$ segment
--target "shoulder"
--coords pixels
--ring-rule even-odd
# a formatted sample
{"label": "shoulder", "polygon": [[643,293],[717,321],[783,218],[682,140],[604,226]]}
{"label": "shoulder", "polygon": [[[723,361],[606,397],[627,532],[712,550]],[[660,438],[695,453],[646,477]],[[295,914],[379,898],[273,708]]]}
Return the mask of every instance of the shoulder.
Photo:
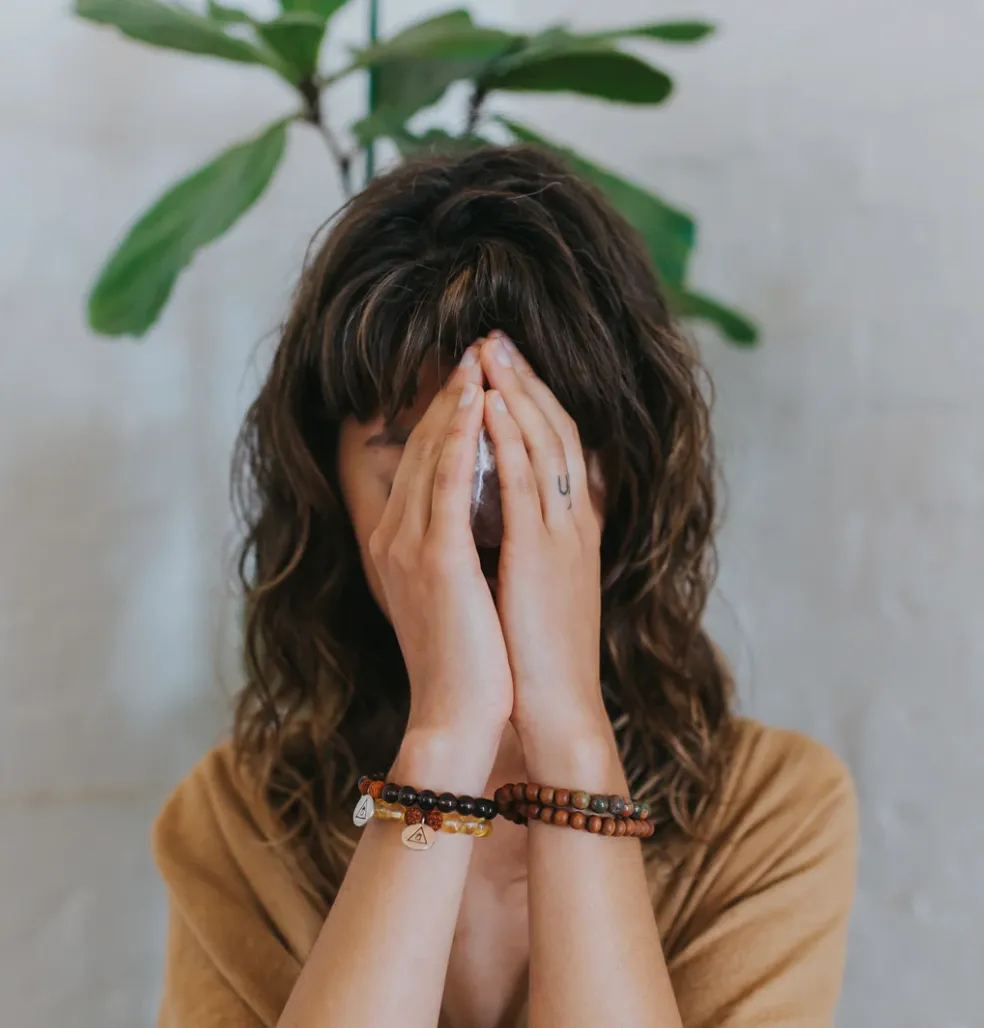
{"label": "shoulder", "polygon": [[795,731],[769,727],[753,720],[739,719],[733,729],[719,793],[712,816],[714,835],[727,837],[758,830],[780,837],[788,831],[802,831],[808,826],[829,831],[839,836],[854,837],[857,825],[857,803],[852,778],[845,764],[833,751],[810,737]]}
{"label": "shoulder", "polygon": [[697,835],[666,870],[666,876],[654,882],[658,916],[661,909],[667,958],[685,1023],[697,1026],[771,1024],[798,1025],[831,1023],[841,980],[855,874],[857,826],[857,807],[852,780],[843,762],[829,749],[804,735],[743,720],[733,726],[724,772],[715,798],[697,826]]}
{"label": "shoulder", "polygon": [[769,727],[744,718],[734,724],[718,793],[698,826],[698,846],[690,851],[691,869],[703,882],[705,899],[729,904],[781,880],[822,883],[829,902],[849,908],[853,894],[858,830],[857,802],[851,775],[842,760],[826,746],[799,732]]}
{"label": "shoulder", "polygon": [[231,741],[226,741],[211,749],[176,787],[163,806],[155,821],[152,832],[152,850],[160,872],[169,885],[173,885],[188,871],[207,871],[218,875],[232,870],[237,862],[233,855],[245,846],[262,845],[267,834],[264,815],[257,791],[238,765]]}

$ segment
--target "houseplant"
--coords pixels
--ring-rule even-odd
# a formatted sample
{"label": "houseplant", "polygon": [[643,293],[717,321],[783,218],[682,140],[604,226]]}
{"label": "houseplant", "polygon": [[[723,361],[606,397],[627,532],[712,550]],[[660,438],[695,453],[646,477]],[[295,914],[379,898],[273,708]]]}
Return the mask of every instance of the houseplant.
{"label": "houseplant", "polygon": [[[692,218],[641,187],[543,136],[535,128],[489,112],[489,99],[502,92],[569,92],[619,103],[660,105],[674,89],[669,75],[619,46],[627,39],[648,39],[667,44],[690,44],[705,39],[714,29],[702,21],[674,21],[579,33],[558,25],[528,35],[476,24],[466,10],[452,10],[412,25],[388,39],[375,40],[376,0],[370,0],[370,39],[340,69],[325,69],[320,58],[331,18],[348,0],[280,0],[277,15],[262,20],[225,2],[210,0],[201,12],[164,0],[75,0],[75,11],[83,19],[115,27],[127,37],[151,45],[266,67],[295,89],[298,107],[248,140],[231,147],[174,186],[136,221],[105,265],[89,296],[88,317],[93,330],[108,336],[143,336],[157,320],[179,277],[199,249],[219,237],[262,196],[283,157],[289,130],[306,125],[322,134],[347,194],[351,194],[357,154],[366,153],[367,174],[371,175],[374,143],[385,137],[405,156],[430,148],[456,150],[482,145],[492,122],[512,139],[534,142],[561,152],[574,169],[592,181],[642,234],[676,314],[712,322],[729,342],[747,346],[756,342],[757,329],[744,315],[692,289],[687,268],[697,232]],[[369,71],[369,100],[366,115],[340,133],[326,115],[332,86],[356,71]],[[452,82],[470,82],[470,101],[463,125],[415,131],[413,118],[440,100]]]}

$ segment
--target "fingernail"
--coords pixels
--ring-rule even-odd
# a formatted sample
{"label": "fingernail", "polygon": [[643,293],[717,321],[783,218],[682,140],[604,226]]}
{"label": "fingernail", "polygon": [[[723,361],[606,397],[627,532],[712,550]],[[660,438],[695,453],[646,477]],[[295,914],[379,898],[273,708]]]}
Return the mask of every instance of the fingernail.
{"label": "fingernail", "polygon": [[474,383],[467,383],[463,389],[459,398],[459,407],[466,407],[470,405],[475,398],[479,387]]}
{"label": "fingernail", "polygon": [[497,334],[500,340],[511,354],[515,355],[518,351],[517,347],[510,337],[503,330],[497,330]]}
{"label": "fingernail", "polygon": [[497,391],[492,391],[492,403],[495,408],[504,413],[507,409],[502,395]]}
{"label": "fingernail", "polygon": [[506,339],[503,335],[499,334],[496,338],[496,358],[500,364],[507,366],[511,366],[512,360],[507,344]]}
{"label": "fingernail", "polygon": [[466,367],[473,366],[478,363],[478,357],[476,349],[473,345],[465,353],[461,360],[461,365]]}

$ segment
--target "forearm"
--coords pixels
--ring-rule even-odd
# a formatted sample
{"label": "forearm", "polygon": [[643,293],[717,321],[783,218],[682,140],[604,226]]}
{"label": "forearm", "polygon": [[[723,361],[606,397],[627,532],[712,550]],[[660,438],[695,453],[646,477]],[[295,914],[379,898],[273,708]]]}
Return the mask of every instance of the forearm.
{"label": "forearm", "polygon": [[[404,847],[398,827],[373,821],[366,826],[340,891],[279,1022],[277,1028],[371,1028],[398,1023],[402,1028],[433,1028],[439,1016],[449,955],[474,840],[467,837],[439,835],[433,848],[423,854]],[[417,788],[480,795],[494,759],[495,745],[478,743],[407,737],[391,773],[391,779]]]}
{"label": "forearm", "polygon": [[[531,935],[530,1028],[595,1028],[600,1024],[617,1024],[626,1028],[679,1028],[681,1021],[668,976],[648,889],[640,843],[637,839],[604,837],[531,821],[529,828],[529,898]],[[628,795],[628,788],[608,723],[581,736],[526,744],[529,779],[544,784],[582,789],[595,793]]]}

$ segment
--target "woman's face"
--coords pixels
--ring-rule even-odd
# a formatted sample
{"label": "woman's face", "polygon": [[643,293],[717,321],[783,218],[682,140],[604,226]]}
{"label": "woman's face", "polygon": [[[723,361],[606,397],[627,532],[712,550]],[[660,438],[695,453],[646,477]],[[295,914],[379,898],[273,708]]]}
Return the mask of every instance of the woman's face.
{"label": "woman's face", "polygon": [[[417,393],[413,405],[401,412],[394,424],[387,428],[381,415],[363,424],[350,415],[340,426],[338,464],[339,485],[353,526],[370,590],[381,610],[388,616],[384,593],[368,548],[369,540],[382,518],[396,472],[409,434],[428,408],[439,390],[442,380],[434,361],[422,368]],[[599,526],[603,525],[605,488],[597,454],[590,452],[585,454],[591,495]]]}
{"label": "woman's face", "polygon": [[370,590],[381,610],[388,616],[388,611],[380,581],[368,549],[369,539],[381,520],[409,434],[428,408],[439,390],[441,384],[435,365],[427,365],[421,374],[417,394],[412,406],[401,412],[392,426],[386,427],[381,415],[363,424],[350,415],[341,425],[338,446],[338,475],[340,488],[353,526]]}

